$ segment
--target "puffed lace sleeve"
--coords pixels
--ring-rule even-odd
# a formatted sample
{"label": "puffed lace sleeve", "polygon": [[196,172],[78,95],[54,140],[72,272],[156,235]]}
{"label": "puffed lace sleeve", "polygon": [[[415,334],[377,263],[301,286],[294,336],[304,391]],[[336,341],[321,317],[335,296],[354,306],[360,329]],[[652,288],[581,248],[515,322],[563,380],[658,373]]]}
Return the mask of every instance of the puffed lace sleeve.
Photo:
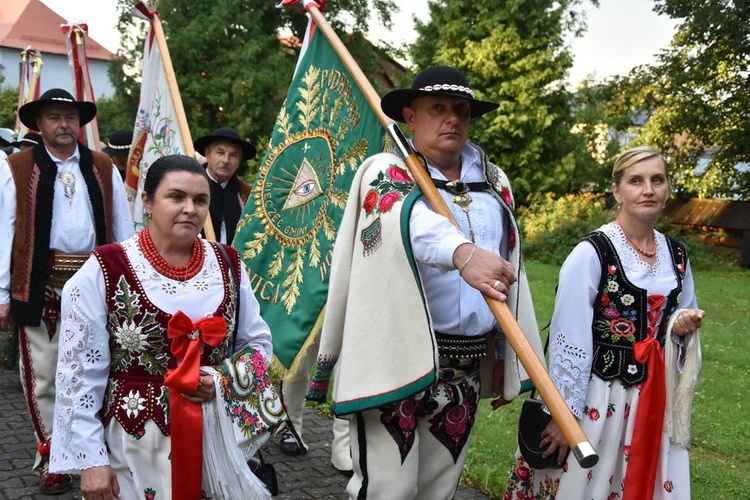
{"label": "puffed lace sleeve", "polygon": [[550,328],[549,356],[550,376],[574,415],[579,419],[583,418],[583,411],[591,370],[593,350],[592,322],[594,312],[593,305],[597,295],[599,282],[601,277],[601,265],[593,246],[587,242],[580,242],[568,256],[560,271],[555,306]]}
{"label": "puffed lace sleeve", "polygon": [[104,438],[103,425],[96,415],[102,406],[110,366],[109,337],[106,327],[107,310],[104,279],[98,261],[91,256],[84,265],[64,287],[62,295],[61,325],[58,352],[53,442],[51,448],[50,471],[57,473],[78,473],[85,469],[109,464]]}

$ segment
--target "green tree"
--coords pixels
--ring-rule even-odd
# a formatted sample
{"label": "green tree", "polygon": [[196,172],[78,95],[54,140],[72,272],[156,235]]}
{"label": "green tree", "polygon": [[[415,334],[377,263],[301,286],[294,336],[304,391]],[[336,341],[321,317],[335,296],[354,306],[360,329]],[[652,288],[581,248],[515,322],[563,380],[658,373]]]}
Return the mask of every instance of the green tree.
{"label": "green tree", "polygon": [[3,80],[0,76],[0,127],[4,128],[15,129],[18,101],[18,87],[2,87]]}
{"label": "green tree", "polygon": [[418,69],[434,64],[447,64],[461,69],[482,98],[500,102],[499,110],[473,123],[471,135],[510,176],[518,199],[523,202],[529,194],[537,192],[554,192],[560,194],[579,187],[571,184],[572,179],[584,177],[575,173],[590,166],[581,164],[584,141],[571,135],[573,113],[570,95],[564,87],[563,80],[573,61],[565,43],[565,35],[570,32],[580,34],[584,27],[583,19],[577,8],[581,0],[437,0],[429,2],[430,18],[426,23],[416,21],[416,29],[419,36],[411,51],[412,58]]}
{"label": "green tree", "polygon": [[[222,126],[230,126],[260,146],[258,150],[262,154],[289,85],[298,55],[298,49],[280,44],[279,34],[283,31],[291,32],[302,39],[308,18],[295,8],[277,9],[274,2],[247,2],[240,0],[219,0],[209,3],[190,0],[162,0],[159,7],[171,57],[192,136],[196,138]],[[131,102],[137,104],[145,24],[134,20],[130,14],[131,0],[119,0],[120,20],[118,27],[122,35],[122,47],[118,53],[121,60],[110,67],[110,74],[117,91],[114,100],[127,101],[112,105],[118,110],[128,110]],[[356,33],[365,31],[373,12],[386,24],[390,24],[390,14],[396,8],[393,0],[376,0],[370,8],[367,0],[343,0],[324,13],[338,32],[350,29]],[[374,47],[364,43],[362,37],[341,37],[353,45],[350,49],[360,63],[365,62],[376,68],[377,58],[372,56]]]}
{"label": "green tree", "polygon": [[[703,197],[731,197],[750,198],[750,171],[734,168],[739,162],[750,163],[750,80],[748,73],[750,66],[750,3],[746,0],[661,0],[655,2],[655,10],[680,21],[669,48],[660,53],[656,64],[637,68],[627,77],[613,81],[616,96],[611,105],[611,114],[621,116],[632,115],[639,110],[649,111],[650,118],[643,128],[639,141],[652,144],[668,154],[675,189],[679,194]],[[703,169],[698,159],[712,153],[711,162]]]}

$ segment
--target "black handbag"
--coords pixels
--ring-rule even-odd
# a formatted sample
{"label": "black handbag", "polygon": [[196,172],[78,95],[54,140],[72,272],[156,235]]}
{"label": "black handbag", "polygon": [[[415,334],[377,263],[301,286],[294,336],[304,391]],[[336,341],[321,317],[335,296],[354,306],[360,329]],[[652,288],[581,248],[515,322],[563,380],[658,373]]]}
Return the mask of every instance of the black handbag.
{"label": "black handbag", "polygon": [[265,484],[272,496],[278,495],[279,491],[275,468],[272,464],[265,462],[259,449],[254,456],[248,461],[248,465],[253,473]]}
{"label": "black handbag", "polygon": [[[551,415],[543,411],[543,401],[534,397],[535,389],[531,392],[531,397],[525,400],[522,406],[518,426],[518,443],[520,452],[526,462],[535,469],[556,468],[563,467],[556,462],[558,454],[554,453],[546,458],[543,455],[547,448],[541,446],[542,433],[552,419]],[[545,344],[544,351],[546,355],[549,344],[549,335]]]}
{"label": "black handbag", "polygon": [[562,467],[557,462],[557,452],[545,458],[543,455],[547,447],[541,447],[542,433],[551,420],[551,416],[542,410],[543,404],[542,400],[531,397],[525,400],[522,407],[518,425],[518,443],[520,452],[526,462],[535,469],[556,468]]}

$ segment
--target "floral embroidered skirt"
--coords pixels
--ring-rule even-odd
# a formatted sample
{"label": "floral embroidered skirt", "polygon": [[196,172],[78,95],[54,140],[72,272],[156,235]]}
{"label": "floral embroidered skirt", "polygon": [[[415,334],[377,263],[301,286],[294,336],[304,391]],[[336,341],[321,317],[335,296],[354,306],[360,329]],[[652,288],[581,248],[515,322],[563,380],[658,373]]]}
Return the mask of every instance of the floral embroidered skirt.
{"label": "floral embroidered skirt", "polygon": [[[562,468],[537,470],[531,468],[517,451],[512,467],[504,499],[551,499],[556,498],[568,500],[583,499],[609,500],[622,498],[623,483],[627,468],[631,441],[636,418],[640,393],[640,385],[625,389],[620,381],[605,381],[593,375],[588,390],[581,427],[599,455],[599,462],[592,469],[582,469],[571,453]],[[690,482],[688,453],[686,449],[670,442],[667,433],[663,431],[655,483],[654,499],[690,500]]]}

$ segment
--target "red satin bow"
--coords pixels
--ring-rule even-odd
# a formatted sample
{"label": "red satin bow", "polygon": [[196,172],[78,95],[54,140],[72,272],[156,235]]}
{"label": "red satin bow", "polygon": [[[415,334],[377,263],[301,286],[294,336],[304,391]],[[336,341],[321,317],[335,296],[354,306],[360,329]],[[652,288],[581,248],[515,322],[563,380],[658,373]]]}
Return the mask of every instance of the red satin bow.
{"label": "red satin bow", "polygon": [[633,344],[634,356],[638,362],[646,364],[647,378],[641,390],[626,474],[624,482],[623,500],[633,500],[653,497],[666,404],[665,363],[662,349],[654,334],[665,298],[661,295],[648,296],[649,338]]}
{"label": "red satin bow", "polygon": [[167,337],[172,339],[171,352],[181,363],[174,369],[169,369],[165,381],[166,386],[190,393],[195,392],[198,386],[200,361],[200,344],[199,340],[213,347],[219,346],[226,336],[226,324],[223,317],[213,317],[200,319],[194,324],[185,314],[178,310],[168,322]]}
{"label": "red satin bow", "polygon": [[164,384],[169,387],[170,407],[172,488],[173,498],[197,499],[201,498],[202,481],[202,417],[200,404],[190,402],[181,395],[182,392],[193,393],[199,388],[200,370],[201,341],[213,347],[219,346],[226,336],[226,323],[222,317],[203,318],[194,324],[183,312],[177,311],[169,321],[167,329],[167,337],[172,339],[171,352],[180,362],[176,368],[168,370]]}

